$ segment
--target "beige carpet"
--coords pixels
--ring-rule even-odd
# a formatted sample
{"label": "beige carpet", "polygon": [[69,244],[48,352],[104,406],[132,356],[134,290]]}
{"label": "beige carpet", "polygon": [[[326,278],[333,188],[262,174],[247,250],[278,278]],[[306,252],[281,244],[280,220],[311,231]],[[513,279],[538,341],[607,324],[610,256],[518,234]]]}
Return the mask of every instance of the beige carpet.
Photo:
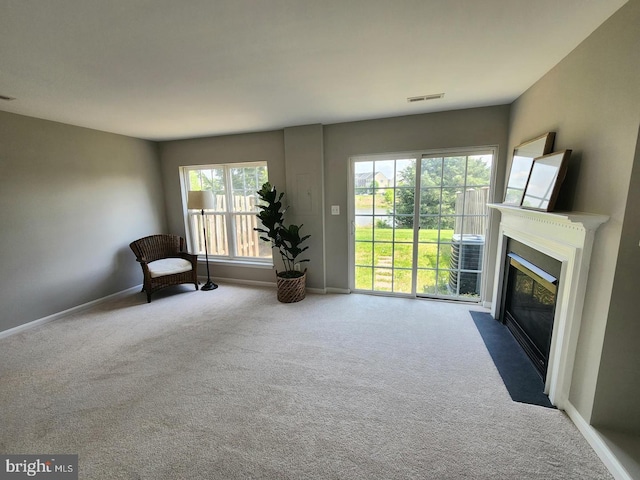
{"label": "beige carpet", "polygon": [[142,294],[133,294],[0,341],[0,452],[10,454],[79,454],[80,479],[515,479],[608,479],[610,475],[567,416],[560,411],[512,402],[472,321],[468,305],[359,295],[309,295],[302,303],[286,305],[276,302],[274,290],[221,284],[219,290],[203,292],[180,287],[157,295],[149,305]]}

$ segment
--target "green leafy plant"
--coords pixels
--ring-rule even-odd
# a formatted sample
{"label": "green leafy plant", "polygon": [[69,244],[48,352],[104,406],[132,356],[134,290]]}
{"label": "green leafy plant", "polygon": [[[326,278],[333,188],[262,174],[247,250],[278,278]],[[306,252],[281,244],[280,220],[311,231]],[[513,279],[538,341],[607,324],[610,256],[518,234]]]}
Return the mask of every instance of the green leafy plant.
{"label": "green leafy plant", "polygon": [[295,265],[310,261],[306,259],[298,259],[299,255],[310,247],[302,245],[311,235],[300,236],[300,230],[303,225],[284,225],[284,215],[288,207],[283,209],[282,199],[284,192],[278,193],[275,187],[267,181],[257,193],[263,204],[258,205],[260,211],[256,216],[261,220],[263,227],[253,229],[263,234],[258,238],[271,244],[272,248],[277,248],[286,270],[277,274],[282,278],[294,278],[302,276],[303,272],[295,270]]}

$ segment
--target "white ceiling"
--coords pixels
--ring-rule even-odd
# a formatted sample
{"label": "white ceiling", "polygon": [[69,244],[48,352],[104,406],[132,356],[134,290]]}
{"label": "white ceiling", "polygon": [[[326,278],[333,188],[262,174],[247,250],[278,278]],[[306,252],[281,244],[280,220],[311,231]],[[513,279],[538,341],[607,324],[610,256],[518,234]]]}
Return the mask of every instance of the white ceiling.
{"label": "white ceiling", "polygon": [[[11,102],[0,101],[1,110],[148,139],[161,140],[265,130],[314,123],[331,123],[510,103],[548,71],[627,1],[623,0],[47,0],[0,0],[0,94],[17,98]],[[407,97],[445,92],[443,99],[408,104]]]}

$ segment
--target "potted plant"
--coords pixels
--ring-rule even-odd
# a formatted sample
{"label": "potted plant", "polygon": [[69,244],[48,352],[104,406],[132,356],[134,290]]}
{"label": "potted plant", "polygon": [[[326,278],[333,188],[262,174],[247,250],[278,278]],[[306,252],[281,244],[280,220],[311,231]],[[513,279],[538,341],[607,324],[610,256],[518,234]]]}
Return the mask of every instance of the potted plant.
{"label": "potted plant", "polygon": [[263,204],[257,206],[261,210],[256,216],[261,220],[263,227],[253,229],[263,234],[258,238],[271,244],[272,248],[276,248],[281,257],[284,267],[284,271],[276,272],[278,300],[284,303],[297,302],[305,298],[306,288],[306,269],[302,271],[295,269],[299,264],[310,261],[306,259],[297,259],[308,247],[302,245],[311,235],[300,236],[300,230],[303,225],[294,225],[284,226],[284,214],[288,208],[284,208],[281,201],[284,193],[279,193],[269,182],[263,184],[261,189],[257,193]]}

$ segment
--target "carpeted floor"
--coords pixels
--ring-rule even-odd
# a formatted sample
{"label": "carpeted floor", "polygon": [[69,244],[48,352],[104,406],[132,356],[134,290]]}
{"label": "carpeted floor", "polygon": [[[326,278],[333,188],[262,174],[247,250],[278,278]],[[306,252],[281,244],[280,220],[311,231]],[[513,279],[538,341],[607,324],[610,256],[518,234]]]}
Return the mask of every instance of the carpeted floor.
{"label": "carpeted floor", "polygon": [[79,454],[80,479],[464,479],[606,479],[611,477],[577,429],[562,411],[512,401],[470,316],[468,305],[359,295],[310,295],[301,303],[286,305],[276,302],[274,289],[224,285],[210,293],[179,288],[156,296],[150,305],[141,293],[110,301],[91,310],[0,340],[0,452],[20,454]]}

